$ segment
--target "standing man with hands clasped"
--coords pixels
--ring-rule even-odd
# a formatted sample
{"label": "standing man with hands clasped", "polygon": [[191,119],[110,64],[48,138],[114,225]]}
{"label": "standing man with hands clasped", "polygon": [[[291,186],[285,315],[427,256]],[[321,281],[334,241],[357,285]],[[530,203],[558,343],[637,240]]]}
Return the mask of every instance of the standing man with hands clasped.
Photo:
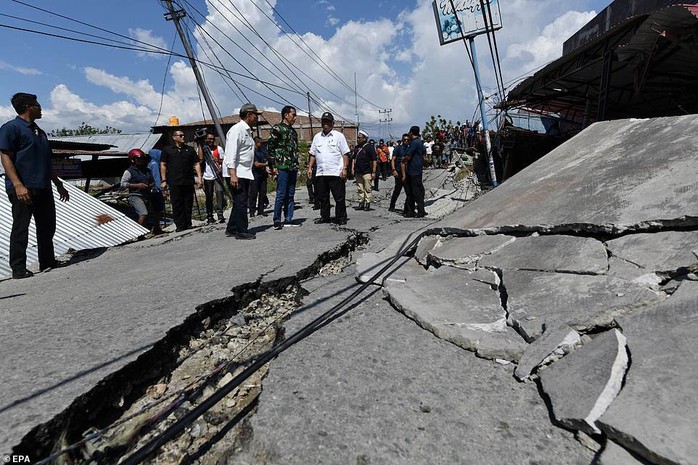
{"label": "standing man with hands clasped", "polygon": [[203,184],[202,174],[199,157],[194,149],[185,143],[184,131],[176,130],[172,136],[174,144],[163,148],[160,162],[161,186],[164,191],[169,186],[173,217],[177,232],[192,228],[192,213],[195,190],[194,185],[194,172],[196,172],[198,188],[202,188]]}
{"label": "standing man with hands clasped", "polygon": [[317,184],[317,193],[320,203],[321,218],[314,220],[318,224],[330,222],[330,204],[329,195],[331,191],[335,202],[335,222],[340,225],[347,224],[346,199],[346,180],[350,149],[343,134],[333,129],[334,125],[334,117],[330,112],[324,112],[321,117],[322,131],[314,136],[309,152],[309,160],[307,174],[309,179],[313,177],[313,167],[317,166],[316,174]]}
{"label": "standing man with hands clasped", "polygon": [[252,103],[246,103],[240,108],[239,115],[241,120],[230,128],[226,137],[226,153],[224,161],[224,168],[229,174],[233,197],[233,208],[226,229],[226,236],[244,240],[256,239],[255,235],[248,232],[248,195],[250,184],[254,178],[252,170],[254,159],[254,152],[255,146],[251,128],[257,125],[261,112]]}
{"label": "standing man with hands clasped", "polygon": [[69,193],[53,171],[51,160],[52,151],[46,134],[34,121],[42,117],[42,109],[35,94],[17,93],[12,97],[11,102],[18,116],[0,127],[0,156],[5,173],[5,182],[8,198],[12,206],[12,225],[9,248],[9,258],[13,279],[21,279],[30,277],[34,274],[26,268],[26,255],[31,217],[35,219],[39,265],[41,271],[56,267],[57,263],[54,253],[53,238],[56,228],[56,211],[51,182],[56,186],[61,201],[69,201]]}

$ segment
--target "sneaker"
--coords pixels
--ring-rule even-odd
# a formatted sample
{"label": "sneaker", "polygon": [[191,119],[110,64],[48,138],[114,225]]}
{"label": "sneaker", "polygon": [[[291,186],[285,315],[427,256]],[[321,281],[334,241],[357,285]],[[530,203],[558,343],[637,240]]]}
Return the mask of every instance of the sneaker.
{"label": "sneaker", "polygon": [[241,232],[234,234],[234,237],[239,240],[249,240],[256,239],[256,235],[251,233]]}
{"label": "sneaker", "polygon": [[284,223],[284,227],[300,227],[301,225],[301,223],[299,221],[295,220],[289,220],[291,221],[287,221]]}
{"label": "sneaker", "polygon": [[273,227],[275,230],[279,230],[283,229],[283,225],[280,221],[276,221],[273,223]]}
{"label": "sneaker", "polygon": [[34,276],[34,273],[28,270],[25,270],[21,272],[13,272],[12,274],[12,278],[15,279],[22,279],[29,278]]}

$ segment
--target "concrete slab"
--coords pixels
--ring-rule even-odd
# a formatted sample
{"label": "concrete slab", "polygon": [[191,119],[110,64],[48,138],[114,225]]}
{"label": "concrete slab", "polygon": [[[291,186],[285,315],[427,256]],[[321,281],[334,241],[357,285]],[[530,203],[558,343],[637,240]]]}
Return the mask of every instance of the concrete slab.
{"label": "concrete slab", "polygon": [[581,344],[581,340],[579,334],[567,325],[562,326],[545,331],[543,335],[527,346],[521,358],[518,363],[514,373],[516,378],[522,381],[527,380],[537,367],[553,357],[559,358],[572,351],[576,346]]}
{"label": "concrete slab", "polygon": [[404,282],[388,282],[384,289],[390,300],[398,309],[414,320],[421,326],[440,337],[468,350],[474,351],[484,358],[496,358],[514,361],[518,360],[525,346],[518,334],[506,325],[506,314],[501,305],[499,293],[493,290],[490,285],[471,279],[468,271],[440,268],[425,277],[409,278]]}
{"label": "concrete slab", "polygon": [[544,331],[545,327],[554,327],[566,324],[579,331],[586,331],[597,328],[607,328],[612,325],[616,316],[644,306],[660,302],[665,298],[665,294],[659,294],[637,284],[606,276],[581,275],[527,271],[504,271],[502,279],[508,295],[507,307],[511,324],[530,341],[538,338]]}
{"label": "concrete slab", "polygon": [[502,269],[513,269],[592,274],[605,274],[608,268],[608,263],[606,250],[603,244],[595,239],[562,235],[546,235],[546,236],[521,237],[506,247],[498,250],[482,258],[479,263],[479,267]]}
{"label": "concrete slab", "polygon": [[[393,240],[389,245],[379,252],[365,252],[360,255],[356,262],[355,269],[355,274],[357,281],[363,283],[367,282],[386,266],[399,252],[406,251],[407,246],[415,239],[416,239],[424,228],[421,228],[417,230]],[[374,280],[375,285],[381,285],[382,280],[393,275],[396,270],[404,266],[413,259],[410,257],[404,256],[395,263],[395,265],[389,268]]]}
{"label": "concrete slab", "polygon": [[441,236],[436,236],[430,235],[422,238],[419,242],[414,254],[414,258],[421,264],[425,266],[428,265],[428,253],[442,241]]}
{"label": "concrete slab", "polygon": [[[695,155],[698,151],[698,114],[684,116],[639,120],[635,119],[598,122],[505,182],[500,186],[473,201],[469,206],[438,223],[439,227],[449,230],[491,229],[499,232],[502,226],[512,227],[519,225],[549,229],[563,225],[584,229],[583,225],[595,225],[594,229],[614,231],[624,230],[631,225],[660,224],[662,220],[677,220],[675,224],[694,225],[698,223],[698,190],[695,183],[698,178],[698,165],[695,161]],[[661,153],[661,169],[657,169],[657,156]]]}
{"label": "concrete slab", "polygon": [[648,234],[634,234],[621,237],[607,242],[607,246],[613,255],[635,264],[647,271],[672,271],[695,264],[698,260],[692,249],[698,241],[698,231],[689,231],[683,232],[671,231]]}
{"label": "concrete slab", "polygon": [[[348,464],[467,464],[490,465],[517,464],[562,465],[589,465],[595,455],[575,441],[571,433],[550,425],[547,410],[534,385],[517,383],[512,379],[510,368],[480,359],[448,342],[438,339],[397,312],[378,294],[374,294],[345,316],[283,353],[272,364],[261,395],[259,407],[249,423],[253,432],[248,457],[265,457],[267,465]],[[321,305],[299,313],[287,323],[289,331],[299,328],[330,307]],[[314,303],[336,293],[337,300],[344,296],[340,289],[328,286],[305,298],[303,303]]]}
{"label": "concrete slab", "polygon": [[549,396],[555,419],[567,428],[582,431],[589,434],[596,434],[600,432],[595,423],[607,409],[619,393],[629,362],[625,338],[621,332],[614,329],[594,337],[591,341],[545,369],[539,372],[543,391]]}
{"label": "concrete slab", "polygon": [[641,462],[634,457],[626,450],[614,442],[609,440],[599,457],[598,461],[599,465],[647,465],[648,462]]}
{"label": "concrete slab", "polygon": [[435,263],[448,266],[465,269],[475,269],[479,260],[485,255],[493,253],[502,248],[514,242],[516,238],[512,236],[500,235],[484,235],[475,237],[451,237],[443,241],[429,253],[429,259]]}
{"label": "concrete slab", "polygon": [[698,320],[696,316],[696,297],[698,293],[698,282],[684,281],[675,293],[663,303],[639,312],[619,318],[618,322],[625,336],[633,362],[623,390],[599,422],[601,429],[617,443],[654,463],[671,463],[693,465],[698,464],[698,404],[696,400],[696,387],[698,383],[698,365],[696,337],[698,333]]}
{"label": "concrete slab", "polygon": [[615,256],[611,256],[608,260],[609,264],[607,275],[630,281],[647,273],[647,270],[625,260],[619,258]]}

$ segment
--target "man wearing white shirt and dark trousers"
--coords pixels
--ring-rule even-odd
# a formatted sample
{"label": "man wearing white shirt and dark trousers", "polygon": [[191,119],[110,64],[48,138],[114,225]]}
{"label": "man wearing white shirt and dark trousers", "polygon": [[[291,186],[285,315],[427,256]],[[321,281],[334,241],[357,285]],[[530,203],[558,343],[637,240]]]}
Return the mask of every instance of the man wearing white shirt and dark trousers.
{"label": "man wearing white shirt and dark trousers", "polygon": [[320,204],[321,217],[314,222],[319,223],[330,223],[330,204],[329,195],[331,191],[335,202],[335,223],[342,225],[347,224],[346,199],[346,180],[350,149],[343,134],[333,129],[335,119],[331,113],[325,112],[321,117],[322,131],[314,136],[309,152],[310,155],[307,174],[309,179],[313,177],[313,167],[316,167],[317,194]]}
{"label": "man wearing white shirt and dark trousers", "polygon": [[230,182],[233,198],[233,208],[226,229],[226,236],[242,239],[256,239],[255,235],[248,232],[248,193],[250,184],[254,177],[252,171],[254,160],[254,150],[255,146],[251,128],[257,125],[259,116],[262,112],[258,110],[255,105],[248,103],[242,106],[239,113],[241,120],[228,131],[226,138],[226,151],[224,161],[224,165],[230,177]]}

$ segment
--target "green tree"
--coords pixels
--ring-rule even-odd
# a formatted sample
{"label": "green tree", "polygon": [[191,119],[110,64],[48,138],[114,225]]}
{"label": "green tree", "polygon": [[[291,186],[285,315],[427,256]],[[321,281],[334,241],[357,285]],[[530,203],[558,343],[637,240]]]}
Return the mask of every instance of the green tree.
{"label": "green tree", "polygon": [[122,133],[122,130],[109,126],[108,125],[103,129],[96,128],[84,122],[82,122],[77,129],[73,129],[63,128],[59,130],[54,130],[50,132],[50,137],[78,136],[84,135],[107,134],[118,134]]}

